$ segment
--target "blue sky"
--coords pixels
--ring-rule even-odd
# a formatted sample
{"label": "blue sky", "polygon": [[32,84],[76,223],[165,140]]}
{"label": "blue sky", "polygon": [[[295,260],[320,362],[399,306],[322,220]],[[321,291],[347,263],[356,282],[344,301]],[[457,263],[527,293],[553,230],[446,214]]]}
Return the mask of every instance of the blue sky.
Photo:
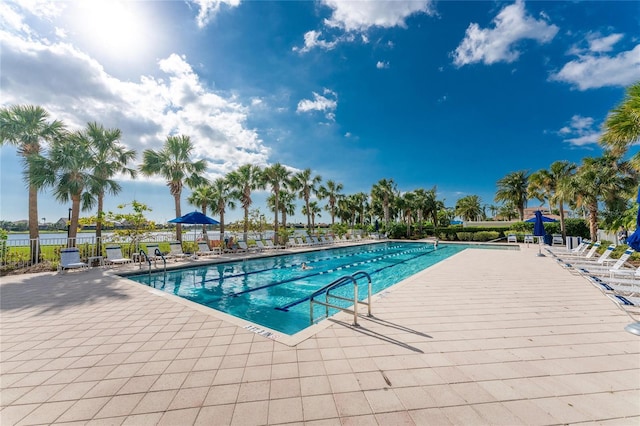
{"label": "blue sky", "polygon": [[[424,1],[257,1],[223,0],[119,2],[115,1],[25,1],[0,2],[0,105],[37,104],[75,130],[92,121],[123,130],[122,142],[140,154],[145,148],[159,149],[168,134],[189,134],[196,147],[196,157],[208,160],[208,177],[217,178],[249,162],[263,167],[279,162],[295,171],[310,168],[324,179],[343,183],[345,193],[368,192],[379,179],[393,179],[401,191],[437,187],[438,197],[451,207],[461,196],[478,195],[484,204],[495,204],[496,181],[511,171],[543,169],[559,159],[580,162],[582,158],[602,154],[597,142],[605,115],[623,99],[625,87],[640,79],[640,3],[629,1],[546,2]],[[0,218],[16,221],[27,217],[27,196],[20,163],[13,147],[1,147]],[[123,192],[106,200],[108,210],[136,199],[152,207],[151,218],[161,222],[174,217],[172,199],[164,182],[147,178],[133,181],[122,179]],[[52,221],[66,216],[68,206],[57,203],[48,191],[39,198],[39,215]],[[255,193],[254,206],[266,214],[265,193]],[[240,208],[228,213],[229,221],[242,217]],[[183,195],[183,213],[194,209],[185,202],[188,192]],[[330,221],[325,211],[319,221]]]}

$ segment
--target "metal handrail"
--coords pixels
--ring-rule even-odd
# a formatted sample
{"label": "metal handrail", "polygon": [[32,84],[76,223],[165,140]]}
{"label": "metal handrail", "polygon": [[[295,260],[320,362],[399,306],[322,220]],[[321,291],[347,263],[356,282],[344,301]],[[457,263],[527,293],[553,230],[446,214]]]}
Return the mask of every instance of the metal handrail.
{"label": "metal handrail", "polygon": [[[361,304],[367,305],[368,309],[368,316],[372,316],[371,311],[372,303],[371,278],[369,274],[363,271],[358,271],[353,274],[344,276],[337,279],[313,293],[309,298],[310,304],[310,323],[314,324],[314,313],[313,309],[314,303],[325,306],[325,317],[329,317],[329,307],[353,314],[353,326],[359,326],[357,321],[358,315],[358,305]],[[354,284],[354,295],[353,300],[345,297],[330,294],[330,291],[343,286],[350,282]],[[357,278],[366,277],[368,281],[368,302],[360,301],[358,297],[358,287]],[[353,309],[344,308],[340,306],[329,303],[329,298],[353,302]],[[325,301],[320,301],[314,299],[321,294],[325,294]]]}
{"label": "metal handrail", "polygon": [[[149,269],[148,267],[149,276],[151,273],[151,260],[148,256],[146,252],[142,249],[140,249],[139,253],[140,259],[141,261],[144,257],[148,263]],[[142,263],[140,260],[140,270],[142,267]]]}
{"label": "metal handrail", "polygon": [[156,248],[154,254],[156,257],[158,256],[162,258],[164,265],[164,271],[166,274],[166,265],[167,263],[165,258],[163,254],[159,249],[160,248]]}

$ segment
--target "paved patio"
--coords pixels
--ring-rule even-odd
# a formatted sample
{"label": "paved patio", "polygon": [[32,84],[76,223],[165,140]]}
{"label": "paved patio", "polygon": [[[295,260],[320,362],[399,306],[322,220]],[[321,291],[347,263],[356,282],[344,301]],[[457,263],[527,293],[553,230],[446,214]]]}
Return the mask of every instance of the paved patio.
{"label": "paved patio", "polygon": [[560,268],[550,257],[536,257],[537,247],[521,245],[521,251],[467,250],[385,291],[374,303],[374,319],[361,318],[361,328],[351,328],[348,316],[342,315],[294,347],[261,336],[215,312],[164,296],[98,268],[83,272],[3,277],[0,286],[1,341],[0,422],[3,426],[38,424],[181,425],[266,424],[463,425],[640,424],[640,338],[622,330],[631,320],[587,281]]}

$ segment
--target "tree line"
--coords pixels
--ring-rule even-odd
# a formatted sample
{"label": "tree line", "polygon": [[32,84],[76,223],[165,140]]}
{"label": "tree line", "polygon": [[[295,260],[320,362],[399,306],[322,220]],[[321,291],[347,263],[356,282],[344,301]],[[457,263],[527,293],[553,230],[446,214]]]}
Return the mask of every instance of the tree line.
{"label": "tree line", "polygon": [[[238,205],[244,210],[243,233],[246,241],[253,191],[269,189],[268,207],[272,214],[276,241],[284,235],[280,227],[286,228],[287,217],[295,214],[296,200],[303,201],[302,213],[307,217],[307,229],[314,231],[316,218],[323,209],[330,213],[332,227],[337,219],[352,227],[377,226],[386,230],[392,222],[404,223],[408,237],[414,227],[421,233],[424,222],[430,222],[434,226],[446,226],[456,216],[470,221],[487,214],[477,194],[458,199],[454,209],[445,208],[444,200],[437,200],[437,187],[400,191],[393,179],[382,179],[373,185],[369,193],[343,194],[343,183],[323,179],[309,169],[294,171],[278,163],[263,168],[246,163],[223,177],[210,181],[205,178],[206,160],[192,160],[194,145],[187,135],[169,135],[160,150],[147,149],[143,152],[141,164],[136,167],[131,165],[137,154],[123,145],[120,129],[108,129],[96,122],[88,123],[83,130],[69,131],[63,122],[50,119],[48,112],[38,105],[15,105],[0,109],[0,144],[14,144],[23,163],[28,191],[30,240],[38,239],[38,192],[49,188],[56,200],[62,203],[71,202],[70,237],[75,240],[81,211],[96,209],[96,236],[100,238],[105,214],[103,210],[105,195],[118,195],[122,188],[114,177],[122,173],[134,179],[139,175],[163,177],[174,201],[176,217],[181,216],[181,198],[185,185],[192,190],[188,202],[201,208],[204,214],[209,210],[220,217],[220,233],[224,233],[225,213]],[[640,153],[627,160],[623,158],[629,149],[640,137],[640,82],[628,87],[625,99],[607,117],[600,143],[605,150],[601,157],[584,158],[580,165],[564,161],[555,161],[548,170],[511,172],[497,182],[496,202],[503,202],[502,206],[489,208],[511,219],[516,213],[522,221],[528,199],[546,200],[560,210],[561,226],[564,237],[564,206],[585,210],[593,239],[598,227],[600,204],[604,204],[609,217],[624,217],[637,184],[640,167]],[[179,223],[176,229],[176,239],[182,241],[182,231]],[[322,208],[319,200],[327,200]]]}

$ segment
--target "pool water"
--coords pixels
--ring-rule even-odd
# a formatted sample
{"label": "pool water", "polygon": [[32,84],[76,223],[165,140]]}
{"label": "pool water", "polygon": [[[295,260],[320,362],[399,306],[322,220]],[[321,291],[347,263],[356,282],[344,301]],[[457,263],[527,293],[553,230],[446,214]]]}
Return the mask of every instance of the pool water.
{"label": "pool water", "polygon": [[[135,275],[127,278],[223,312],[292,336],[311,325],[309,297],[312,293],[339,278],[360,271],[368,273],[372,280],[372,293],[376,294],[408,277],[461,251],[475,245],[441,244],[435,250],[433,244],[413,242],[385,242],[355,246],[330,248],[322,250],[220,263],[156,273]],[[367,298],[367,279],[358,279],[359,300]],[[353,298],[353,283],[341,287],[334,293]],[[324,307],[314,305],[314,319],[323,319],[325,311]],[[300,268],[304,261],[309,269]],[[349,302],[343,302],[339,305],[349,306]],[[331,308],[330,316],[337,311]]]}

